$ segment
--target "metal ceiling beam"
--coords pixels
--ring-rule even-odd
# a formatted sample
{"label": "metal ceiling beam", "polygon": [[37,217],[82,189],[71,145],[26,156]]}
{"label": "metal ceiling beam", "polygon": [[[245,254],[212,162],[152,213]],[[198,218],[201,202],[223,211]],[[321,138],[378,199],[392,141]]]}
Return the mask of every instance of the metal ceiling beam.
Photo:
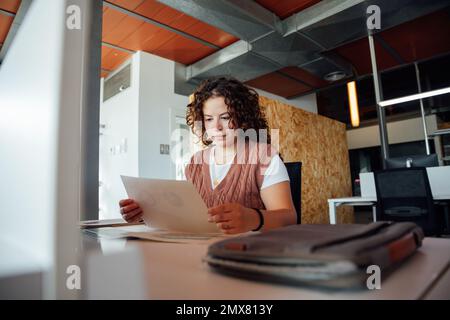
{"label": "metal ceiling beam", "polygon": [[221,65],[247,53],[251,50],[251,46],[247,41],[240,40],[219,51],[216,52],[187,67],[186,72],[187,79],[195,78],[199,76],[210,69]]}
{"label": "metal ceiling beam", "polygon": [[[366,25],[368,16],[367,11],[368,5],[377,5],[380,9],[380,14],[381,30],[373,30],[374,34],[431,13],[448,7],[448,2],[440,0],[397,0],[393,1],[379,0],[364,1],[360,0],[331,0],[329,1],[322,1],[284,20],[285,36],[297,32],[307,35],[328,50],[332,50],[336,48],[363,38],[367,37]],[[334,2],[336,5],[332,6]]]}
{"label": "metal ceiling beam", "polygon": [[239,38],[248,42],[256,41],[259,38],[276,30],[282,31],[279,18],[273,13],[253,1],[243,0],[193,0],[189,1],[183,0],[158,0],[159,2],[178,10],[216,27]]}
{"label": "metal ceiling beam", "polygon": [[102,41],[102,44],[103,46],[118,50],[129,54],[134,54],[136,51],[123,48],[119,46]]}
{"label": "metal ceiling beam", "polygon": [[369,29],[368,35],[370,55],[372,68],[373,79],[375,95],[377,116],[378,120],[380,139],[381,154],[382,160],[382,165],[385,170],[386,164],[385,160],[389,158],[389,143],[387,131],[385,109],[381,107],[379,103],[383,100],[383,96],[382,85],[380,79],[380,75],[378,71],[375,48],[373,37]]}
{"label": "metal ceiling beam", "polygon": [[376,34],[373,35],[373,36],[376,41],[377,42],[395,59],[398,64],[403,64],[407,63],[405,61],[396,50],[389,45],[380,35]]}
{"label": "metal ceiling beam", "polygon": [[[419,99],[420,104],[420,108],[422,121],[422,124],[424,132],[424,137],[426,149],[426,154],[430,156],[430,149],[428,139],[428,132],[425,117],[425,112],[423,103],[423,99]],[[418,93],[422,93],[422,89],[420,79],[420,71],[417,62],[415,62],[414,65],[416,74],[416,78],[418,89]]]}
{"label": "metal ceiling beam", "polygon": [[226,2],[240,12],[261,24],[266,26],[272,30],[277,30],[282,32],[281,21],[276,14],[269,10],[263,7],[254,1],[242,0],[226,0]]}
{"label": "metal ceiling beam", "polygon": [[0,7],[0,14],[12,17],[15,17],[16,14],[2,9]]}
{"label": "metal ceiling beam", "polygon": [[[19,8],[17,12],[14,16],[14,18],[6,38],[0,50],[0,63],[2,63],[13,40],[25,16],[32,1],[33,0],[22,0],[20,4]],[[7,12],[10,14],[7,10],[2,12]]]}
{"label": "metal ceiling beam", "polygon": [[283,20],[284,30],[283,36],[287,36],[295,32],[300,31],[308,27],[313,25],[342,12],[361,3],[365,3],[365,0],[331,0],[327,1],[322,1],[293,15],[287,19]]}
{"label": "metal ceiling beam", "polygon": [[156,26],[172,32],[194,41],[208,47],[215,49],[222,49],[218,46],[202,39],[185,32],[181,31],[170,26],[159,22],[150,18],[144,16],[137,13],[124,8],[110,2],[104,0],[103,2],[104,6],[108,7],[120,12],[137,19]]}

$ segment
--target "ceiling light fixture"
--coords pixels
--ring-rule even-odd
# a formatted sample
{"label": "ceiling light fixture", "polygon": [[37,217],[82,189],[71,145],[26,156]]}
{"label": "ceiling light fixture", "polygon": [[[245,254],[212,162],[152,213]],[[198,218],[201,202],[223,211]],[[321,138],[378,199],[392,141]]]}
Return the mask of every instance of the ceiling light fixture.
{"label": "ceiling light fixture", "polygon": [[340,80],[346,77],[346,74],[344,72],[340,71],[334,71],[336,72],[332,72],[325,75],[324,78],[326,80],[332,82]]}
{"label": "ceiling light fixture", "polygon": [[391,99],[390,100],[380,101],[379,104],[382,107],[384,107],[396,104],[417,100],[426,98],[439,95],[446,94],[450,93],[450,87],[445,88],[421,93],[411,95],[403,97]]}
{"label": "ceiling light fixture", "polygon": [[347,88],[349,104],[350,112],[351,123],[353,127],[358,127],[360,123],[359,112],[358,101],[355,81],[352,81],[347,83]]}

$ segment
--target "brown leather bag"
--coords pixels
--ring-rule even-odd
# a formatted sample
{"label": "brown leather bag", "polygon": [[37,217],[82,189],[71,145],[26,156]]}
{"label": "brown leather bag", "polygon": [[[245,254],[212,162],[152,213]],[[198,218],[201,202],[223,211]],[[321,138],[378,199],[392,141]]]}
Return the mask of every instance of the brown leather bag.
{"label": "brown leather bag", "polygon": [[368,276],[367,267],[374,265],[380,267],[382,279],[395,266],[413,254],[422,243],[423,233],[420,227],[413,223],[407,222],[375,222],[370,224],[306,225],[294,225],[252,235],[247,235],[231,238],[217,242],[209,246],[205,261],[215,270],[236,276],[268,281],[282,282],[290,284],[305,284],[335,288],[344,288],[365,287]]}

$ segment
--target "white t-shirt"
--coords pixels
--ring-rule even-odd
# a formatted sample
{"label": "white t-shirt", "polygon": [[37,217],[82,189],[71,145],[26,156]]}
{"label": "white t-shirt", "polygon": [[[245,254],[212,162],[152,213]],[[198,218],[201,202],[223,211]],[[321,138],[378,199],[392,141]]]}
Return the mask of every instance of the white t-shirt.
{"label": "white t-shirt", "polygon": [[[277,156],[272,157],[271,161],[267,169],[264,174],[263,182],[261,186],[261,190],[278,183],[285,181],[290,181],[289,176],[286,168],[284,164],[279,155],[275,155]],[[220,165],[216,164],[214,157],[214,148],[210,153],[210,164],[209,168],[211,180],[212,188],[215,189],[215,181],[216,183],[216,187],[218,183],[224,179],[230,168],[233,162],[233,158],[228,163]]]}

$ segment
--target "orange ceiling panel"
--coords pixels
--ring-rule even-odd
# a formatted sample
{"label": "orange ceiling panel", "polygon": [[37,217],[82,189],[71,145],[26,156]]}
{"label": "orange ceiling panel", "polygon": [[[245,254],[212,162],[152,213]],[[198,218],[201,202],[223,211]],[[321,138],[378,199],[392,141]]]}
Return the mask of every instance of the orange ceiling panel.
{"label": "orange ceiling panel", "polygon": [[131,56],[127,53],[114,49],[110,48],[110,52],[105,55],[102,59],[101,68],[107,70],[113,70],[123,63],[126,59],[130,57]]}
{"label": "orange ceiling panel", "polygon": [[446,10],[442,10],[400,25],[382,32],[381,36],[405,61],[410,62],[427,58],[444,53],[450,52],[450,18],[449,14]]}
{"label": "orange ceiling panel", "polygon": [[13,21],[13,17],[0,14],[0,43],[4,43],[10,28]]}
{"label": "orange ceiling panel", "polygon": [[238,40],[237,38],[219,29],[209,25],[201,21],[153,0],[146,0],[134,11],[144,16],[183,32],[185,32],[220,47],[224,47]]}
{"label": "orange ceiling panel", "polygon": [[108,35],[119,25],[121,21],[127,17],[126,15],[116,10],[106,7],[104,7],[103,15],[102,30],[102,34],[103,38]]}
{"label": "orange ceiling panel", "polygon": [[178,30],[185,30],[189,28],[193,25],[199,23],[200,21],[186,14],[184,14],[178,18],[170,23],[169,25],[173,28],[177,29]]}
{"label": "orange ceiling panel", "polygon": [[152,53],[177,62],[188,65],[195,62],[216,51],[212,48],[207,47],[187,38],[178,35],[173,38],[152,52]]}
{"label": "orange ceiling panel", "polygon": [[101,76],[102,78],[106,78],[109,74],[108,72],[102,70],[101,72]]}
{"label": "orange ceiling panel", "polygon": [[312,88],[282,75],[276,72],[274,72],[259,77],[246,82],[247,85],[269,92],[283,97],[289,97],[297,95],[312,90]]}
{"label": "orange ceiling panel", "polygon": [[167,6],[158,2],[155,0],[146,0],[141,4],[134,10],[133,11],[149,18],[152,18],[158,13],[165,8],[167,8]]}
{"label": "orange ceiling panel", "polygon": [[[129,16],[109,7],[103,12],[103,41],[131,50],[140,50],[155,54],[184,64],[190,64],[216,51],[217,50],[171,31]],[[129,2],[116,0],[110,2],[183,32],[220,47],[225,47],[238,40],[233,36],[174,9],[152,0],[137,1]],[[102,49],[102,59],[108,59],[106,70],[116,63],[108,61],[114,60],[109,49]]]}
{"label": "orange ceiling panel", "polygon": [[222,48],[223,48],[239,40],[239,39],[221,30],[206,24],[200,21],[186,28],[179,28],[183,31]]}
{"label": "orange ceiling panel", "polygon": [[112,50],[112,48],[106,46],[102,46],[101,49],[101,53],[102,61]]}
{"label": "orange ceiling panel", "polygon": [[[129,36],[139,28],[144,22],[141,20],[134,18],[130,16],[126,16],[120,23],[115,26],[111,31],[106,33],[103,37],[103,41],[114,44],[117,44]],[[112,11],[111,9],[107,11]]]}
{"label": "orange ceiling panel", "polygon": [[134,10],[146,0],[107,0],[107,1],[112,3],[125,9],[133,11]]}
{"label": "orange ceiling panel", "polygon": [[231,35],[221,31],[217,31],[212,29],[212,27],[208,27],[210,28],[206,28],[206,32],[201,36],[202,39],[214,44],[222,48],[226,47],[231,44],[239,40],[239,39]]}
{"label": "orange ceiling panel", "polygon": [[321,1],[319,0],[285,0],[281,1],[277,0],[254,0],[259,4],[269,10],[273,12],[282,19],[284,19],[298,12]]}
{"label": "orange ceiling panel", "polygon": [[157,27],[151,24],[144,23],[132,34],[119,43],[119,46],[136,51],[139,50],[150,52],[158,48],[162,45],[176,36],[176,34],[172,32],[162,28]]}
{"label": "orange ceiling panel", "polygon": [[18,10],[20,5],[21,0],[1,0],[0,3],[0,9],[11,12],[12,13],[17,13]]}
{"label": "orange ceiling panel", "polygon": [[164,24],[169,25],[175,21],[176,20],[182,17],[184,14],[181,12],[171,8],[172,7],[166,7],[161,10],[152,16],[152,19]]}
{"label": "orange ceiling panel", "polygon": [[[367,74],[372,72],[370,53],[369,47],[368,38],[364,38],[359,40],[352,42],[341,47],[335,49],[335,53],[336,52],[352,64],[356,69],[359,75]],[[394,60],[396,59],[384,49],[379,42],[375,41],[375,50],[376,54],[377,66],[379,71],[393,67],[398,65],[398,61]]]}
{"label": "orange ceiling panel", "polygon": [[321,87],[327,85],[328,83],[320,78],[312,74],[307,71],[297,67],[287,67],[282,69],[279,71],[308,84],[313,87]]}

